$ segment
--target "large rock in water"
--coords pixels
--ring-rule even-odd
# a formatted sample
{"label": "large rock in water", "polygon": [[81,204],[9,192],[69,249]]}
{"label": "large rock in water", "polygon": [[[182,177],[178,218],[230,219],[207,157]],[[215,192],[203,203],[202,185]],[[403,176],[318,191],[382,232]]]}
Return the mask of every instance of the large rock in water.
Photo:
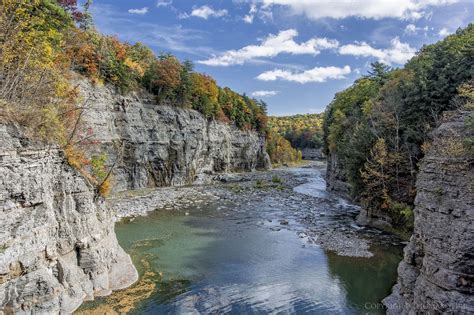
{"label": "large rock in water", "polygon": [[84,80],[78,80],[86,109],[85,113],[87,124],[94,132],[94,138],[100,145],[98,151],[107,153],[111,163],[118,158],[118,163],[114,171],[114,190],[118,191],[138,188],[182,185],[205,181],[217,173],[240,171],[252,171],[259,168],[266,169],[272,167],[266,150],[264,137],[253,131],[240,130],[234,126],[205,119],[199,112],[174,106],[157,105],[150,95],[143,92],[124,96],[117,93],[109,86],[95,86]]}
{"label": "large rock in water", "polygon": [[467,127],[466,120],[470,112],[448,112],[441,126],[433,132],[434,141],[429,151],[424,158],[417,179],[417,189],[414,230],[410,242],[404,251],[404,258],[398,269],[398,281],[391,295],[383,300],[390,314],[422,314],[429,313],[474,314],[474,193],[473,154],[466,147],[464,140],[474,137],[473,130]]}
{"label": "large rock in water", "polygon": [[84,300],[92,299],[96,296],[110,294],[111,290],[120,289],[128,286],[137,280],[137,273],[129,257],[118,244],[114,231],[114,222],[111,212],[106,208],[103,200],[94,200],[93,187],[74,169],[69,166],[56,148],[31,144],[19,134],[15,128],[0,125],[0,209],[1,213],[0,226],[0,312],[20,314],[25,313],[48,314],[69,313],[76,309]]}

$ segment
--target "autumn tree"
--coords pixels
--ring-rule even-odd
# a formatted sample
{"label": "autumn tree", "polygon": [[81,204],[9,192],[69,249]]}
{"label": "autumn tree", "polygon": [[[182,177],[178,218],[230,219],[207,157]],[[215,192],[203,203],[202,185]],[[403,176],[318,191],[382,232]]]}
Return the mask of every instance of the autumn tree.
{"label": "autumn tree", "polygon": [[218,112],[220,108],[218,101],[219,90],[215,82],[210,76],[198,73],[191,73],[192,89],[192,107],[202,113],[209,118],[215,117]]}
{"label": "autumn tree", "polygon": [[163,56],[151,64],[144,74],[143,81],[147,89],[158,97],[161,102],[172,96],[174,91],[181,84],[181,73],[182,67],[179,61],[174,56]]}

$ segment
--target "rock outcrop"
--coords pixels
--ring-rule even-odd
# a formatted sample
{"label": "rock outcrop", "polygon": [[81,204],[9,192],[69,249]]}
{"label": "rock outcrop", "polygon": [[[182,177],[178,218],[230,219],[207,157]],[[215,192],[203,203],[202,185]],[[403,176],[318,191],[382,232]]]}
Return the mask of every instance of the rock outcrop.
{"label": "rock outcrop", "polygon": [[337,155],[333,153],[330,153],[327,158],[327,163],[326,180],[327,190],[334,193],[338,194],[347,199],[351,200],[350,193],[350,187],[345,173],[343,167],[339,164],[341,163]]}
{"label": "rock outcrop", "polygon": [[47,314],[69,313],[76,309],[82,302],[128,286],[137,280],[138,275],[129,257],[118,244],[114,231],[114,218],[102,199],[96,200],[92,187],[79,172],[69,166],[57,148],[33,144],[21,136],[15,127],[0,125],[0,209],[1,213],[0,226],[0,312],[20,314],[26,313]]}
{"label": "rock outcrop", "polygon": [[390,314],[424,314],[429,313],[474,314],[474,181],[472,143],[470,148],[466,145],[466,141],[473,141],[474,131],[467,126],[467,117],[473,113],[460,111],[447,113],[442,124],[432,134],[434,140],[422,163],[417,178],[417,194],[415,202],[415,214],[414,231],[410,241],[404,251],[404,258],[398,269],[398,281],[391,295],[384,300]]}
{"label": "rock outcrop", "polygon": [[305,160],[320,160],[325,159],[325,156],[322,148],[317,148],[319,149],[313,148],[302,148],[301,150],[302,154],[302,158]]}
{"label": "rock outcrop", "polygon": [[206,119],[197,111],[176,107],[157,105],[152,96],[145,93],[132,93],[126,96],[115,93],[111,87],[102,87],[94,86],[83,80],[78,80],[86,109],[85,113],[87,124],[93,131],[95,140],[99,143],[98,152],[106,152],[111,163],[118,159],[114,172],[114,190],[119,191],[149,187],[174,186],[203,182],[210,179],[213,174],[238,171],[251,171],[259,168],[266,169],[271,166],[265,147],[265,139],[256,132],[240,130],[234,126]]}

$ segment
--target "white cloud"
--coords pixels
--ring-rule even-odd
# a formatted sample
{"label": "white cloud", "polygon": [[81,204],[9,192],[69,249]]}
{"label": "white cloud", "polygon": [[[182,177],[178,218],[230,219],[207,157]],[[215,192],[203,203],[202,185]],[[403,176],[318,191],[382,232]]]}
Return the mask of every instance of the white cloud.
{"label": "white cloud", "polygon": [[417,34],[417,32],[418,28],[413,24],[408,24],[405,28],[405,29],[404,33],[407,34]]}
{"label": "white cloud", "polygon": [[274,91],[258,90],[260,91],[255,91],[251,93],[251,96],[256,97],[269,97],[277,95],[280,92],[278,91]]}
{"label": "white cloud", "polygon": [[302,84],[312,82],[316,82],[321,83],[326,81],[329,79],[344,79],[346,75],[351,73],[351,68],[347,65],[342,68],[333,66],[327,67],[316,67],[312,69],[305,71],[297,73],[292,72],[287,70],[277,69],[270,71],[265,72],[256,77],[258,80],[267,81],[274,81],[278,79],[288,81],[297,82]]}
{"label": "white cloud", "polygon": [[227,15],[228,11],[224,9],[220,10],[215,10],[212,8],[206,5],[199,7],[193,9],[191,13],[192,14],[183,13],[179,15],[179,18],[183,19],[184,18],[188,18],[192,16],[202,18],[206,20],[210,17],[222,17]]}
{"label": "white cloud", "polygon": [[147,13],[148,12],[148,8],[146,7],[144,7],[140,9],[129,9],[128,12],[132,14],[136,14],[143,15]]}
{"label": "white cloud", "polygon": [[244,16],[243,19],[246,23],[252,24],[256,13],[257,13],[257,7],[255,3],[252,3],[250,6],[249,14]]}
{"label": "white cloud", "polygon": [[172,0],[157,0],[156,7],[165,7],[167,6],[172,5]]}
{"label": "white cloud", "polygon": [[459,0],[364,0],[342,1],[314,0],[262,0],[264,8],[276,5],[288,7],[293,14],[301,15],[305,15],[309,18],[314,20],[327,17],[331,18],[340,19],[351,17],[379,19],[386,18],[409,19],[420,19],[425,13],[424,9],[432,6],[439,6],[448,5],[456,2]]}
{"label": "white cloud", "polygon": [[438,33],[439,36],[444,37],[452,33],[446,28],[442,28]]}
{"label": "white cloud", "polygon": [[411,47],[406,43],[401,43],[398,37],[391,40],[391,47],[384,49],[380,49],[374,48],[365,42],[353,44],[344,45],[339,48],[339,53],[344,55],[348,55],[368,57],[375,57],[381,62],[385,63],[389,65],[393,63],[399,64],[403,64],[415,55],[416,49]]}
{"label": "white cloud", "polygon": [[198,61],[198,63],[204,64],[210,66],[226,66],[238,64],[242,64],[246,62],[251,61],[264,57],[274,57],[280,54],[285,53],[296,55],[306,54],[315,55],[319,54],[322,49],[335,49],[340,45],[336,40],[332,40],[325,38],[313,38],[305,42],[298,43],[293,40],[298,34],[297,30],[289,29],[278,33],[277,35],[270,34],[267,38],[263,39],[261,45],[252,45],[246,46],[238,50],[229,50],[218,56],[214,56],[209,59]]}

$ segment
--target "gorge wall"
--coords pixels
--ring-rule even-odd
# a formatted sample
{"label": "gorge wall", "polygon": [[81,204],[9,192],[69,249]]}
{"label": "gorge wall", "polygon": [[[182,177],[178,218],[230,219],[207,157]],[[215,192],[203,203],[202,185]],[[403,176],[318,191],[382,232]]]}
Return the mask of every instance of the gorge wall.
{"label": "gorge wall", "polygon": [[474,187],[473,156],[462,142],[474,137],[474,131],[465,125],[472,111],[446,112],[443,124],[433,132],[434,141],[429,151],[424,158],[417,179],[417,190],[414,229],[411,239],[404,251],[404,258],[398,269],[398,282],[391,295],[384,300],[390,314],[448,313],[453,314],[474,314]]}
{"label": "gorge wall", "polygon": [[69,166],[57,148],[32,143],[21,135],[17,129],[11,126],[0,125],[0,209],[1,213],[0,228],[0,312],[20,314],[25,313],[51,314],[70,313],[84,301],[128,286],[137,280],[138,275],[129,257],[118,244],[114,231],[114,220],[104,201],[94,197],[93,188],[78,171]]}
{"label": "gorge wall", "polygon": [[217,173],[239,171],[251,171],[259,168],[266,169],[272,166],[266,151],[264,137],[253,131],[245,131],[228,124],[207,120],[197,111],[176,107],[157,105],[153,98],[145,93],[134,93],[124,96],[114,93],[113,88],[93,86],[82,79],[79,83],[86,109],[84,113],[88,126],[93,130],[94,138],[99,144],[97,152],[106,152],[110,163],[118,161],[114,170],[114,190],[118,191],[148,187],[173,186],[204,182]]}
{"label": "gorge wall", "polygon": [[[11,125],[0,125],[0,212],[0,310],[9,313],[71,313],[83,302],[131,285],[139,277],[130,259],[117,242],[114,230],[114,214],[105,201],[95,196],[94,188],[81,173],[68,165],[61,150],[56,147],[33,142],[22,135],[19,129]],[[87,137],[92,145],[83,147],[88,155],[107,153],[109,166],[115,163],[113,171],[114,191],[152,187],[182,185],[210,181],[218,172],[249,171],[272,167],[265,148],[265,138],[253,131],[244,131],[230,125],[208,120],[195,110],[159,105],[146,93],[137,93],[121,96],[109,87],[94,86],[80,78],[79,82],[85,110],[81,116],[81,137]]]}

